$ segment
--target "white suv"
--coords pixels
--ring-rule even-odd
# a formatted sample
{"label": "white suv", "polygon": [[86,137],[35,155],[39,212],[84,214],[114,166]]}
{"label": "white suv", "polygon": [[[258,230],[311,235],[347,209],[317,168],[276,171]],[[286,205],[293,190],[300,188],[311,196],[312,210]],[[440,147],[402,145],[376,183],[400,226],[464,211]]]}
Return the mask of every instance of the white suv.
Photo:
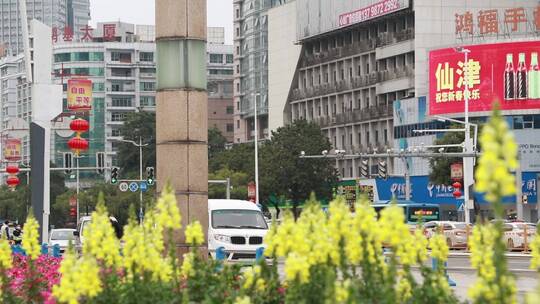
{"label": "white suv", "polygon": [[252,202],[239,200],[209,200],[208,205],[209,224],[208,227],[208,248],[212,257],[216,258],[216,250],[221,247],[227,260],[250,259],[255,258],[257,249],[264,248],[264,238],[268,230],[268,226],[262,213],[258,207]]}

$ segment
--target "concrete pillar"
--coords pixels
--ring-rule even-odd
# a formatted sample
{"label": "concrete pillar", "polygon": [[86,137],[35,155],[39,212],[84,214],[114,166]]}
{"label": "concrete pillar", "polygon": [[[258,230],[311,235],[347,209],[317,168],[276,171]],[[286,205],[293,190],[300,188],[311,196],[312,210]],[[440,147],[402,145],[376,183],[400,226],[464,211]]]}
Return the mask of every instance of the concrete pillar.
{"label": "concrete pillar", "polygon": [[[201,224],[206,235],[208,224],[208,176],[207,133],[206,50],[206,0],[156,0],[157,83],[156,136],[158,193],[168,181],[175,190],[179,208],[182,214],[182,225],[184,229],[188,223],[198,220]],[[174,237],[180,253],[187,251],[184,234]],[[202,250],[208,247],[204,244]]]}

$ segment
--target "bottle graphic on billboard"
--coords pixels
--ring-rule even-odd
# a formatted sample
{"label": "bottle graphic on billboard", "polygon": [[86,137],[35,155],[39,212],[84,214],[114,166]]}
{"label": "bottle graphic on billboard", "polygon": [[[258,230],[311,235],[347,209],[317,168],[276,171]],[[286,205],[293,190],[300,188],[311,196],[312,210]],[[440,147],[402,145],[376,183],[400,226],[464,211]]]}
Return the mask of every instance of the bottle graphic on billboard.
{"label": "bottle graphic on billboard", "polygon": [[527,68],[525,62],[525,53],[519,53],[518,59],[518,65],[516,75],[516,98],[519,99],[527,99]]}
{"label": "bottle graphic on billboard", "polygon": [[511,54],[507,54],[506,57],[506,64],[504,74],[504,99],[507,100],[511,100],[515,99],[515,71],[513,65],[513,55]]}
{"label": "bottle graphic on billboard", "polygon": [[533,52],[532,54],[531,52],[531,61],[530,68],[528,74],[528,95],[529,99],[540,99],[540,70],[538,64],[538,54],[537,52]]}

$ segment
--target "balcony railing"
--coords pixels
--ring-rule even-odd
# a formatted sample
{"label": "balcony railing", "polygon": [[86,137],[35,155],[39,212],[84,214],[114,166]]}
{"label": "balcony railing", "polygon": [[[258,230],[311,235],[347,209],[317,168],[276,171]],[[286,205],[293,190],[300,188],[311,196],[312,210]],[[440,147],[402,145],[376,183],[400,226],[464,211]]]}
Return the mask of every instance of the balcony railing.
{"label": "balcony railing", "polygon": [[376,43],[376,47],[381,47],[397,43],[408,40],[414,39],[414,29],[412,28],[408,28],[394,33],[388,32],[380,33],[377,38]]}
{"label": "balcony railing", "polygon": [[296,100],[314,97],[324,95],[328,95],[336,93],[355,89],[372,85],[376,84],[379,80],[379,76],[378,72],[371,72],[373,73],[352,78],[343,80],[336,83],[328,83],[302,89],[297,88],[292,90],[292,99]]}
{"label": "balcony railing", "polygon": [[368,41],[358,42],[340,47],[314,53],[310,54],[304,53],[302,67],[305,67],[325,63],[342,58],[343,57],[347,57],[366,52],[375,50],[376,44],[376,40],[366,40]]}
{"label": "balcony railing", "polygon": [[313,121],[318,124],[322,127],[330,127],[330,126],[354,123],[376,119],[385,118],[393,115],[393,110],[391,105],[382,105],[378,106],[374,106],[362,109],[356,109],[344,113],[340,113],[334,116],[325,116],[314,118]]}

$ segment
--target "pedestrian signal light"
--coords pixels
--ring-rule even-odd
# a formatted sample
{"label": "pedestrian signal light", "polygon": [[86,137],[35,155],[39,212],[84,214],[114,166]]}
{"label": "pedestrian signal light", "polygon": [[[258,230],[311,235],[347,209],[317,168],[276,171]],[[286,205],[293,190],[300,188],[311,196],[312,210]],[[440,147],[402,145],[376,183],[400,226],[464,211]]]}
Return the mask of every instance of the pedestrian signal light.
{"label": "pedestrian signal light", "polygon": [[148,167],[146,168],[147,180],[147,184],[149,185],[153,185],[155,182],[155,178],[154,167]]}
{"label": "pedestrian signal light", "polygon": [[70,210],[70,216],[72,217],[76,217],[77,213],[76,209],[75,207],[71,207]]}
{"label": "pedestrian signal light", "polygon": [[117,184],[118,182],[118,174],[119,168],[115,167],[114,166],[111,170],[111,184]]}

